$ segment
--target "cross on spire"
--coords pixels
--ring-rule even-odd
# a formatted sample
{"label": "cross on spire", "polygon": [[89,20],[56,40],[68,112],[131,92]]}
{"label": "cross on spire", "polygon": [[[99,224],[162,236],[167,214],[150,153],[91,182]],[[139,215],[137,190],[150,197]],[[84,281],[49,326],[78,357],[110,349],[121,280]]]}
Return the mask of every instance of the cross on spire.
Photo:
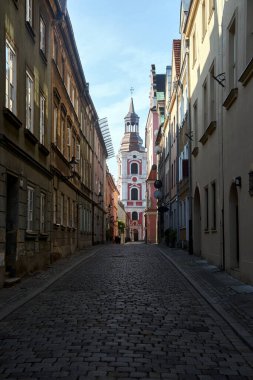
{"label": "cross on spire", "polygon": [[135,88],[131,87],[130,90],[131,95],[133,95],[134,89]]}

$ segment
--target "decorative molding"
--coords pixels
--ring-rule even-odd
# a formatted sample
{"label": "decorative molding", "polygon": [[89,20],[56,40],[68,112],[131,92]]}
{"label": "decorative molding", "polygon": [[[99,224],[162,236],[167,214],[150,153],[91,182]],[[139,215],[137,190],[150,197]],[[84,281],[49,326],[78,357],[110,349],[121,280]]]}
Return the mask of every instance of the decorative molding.
{"label": "decorative molding", "polygon": [[227,110],[229,110],[233,103],[234,103],[238,96],[238,88],[232,88],[230,92],[224,102],[223,105]]}
{"label": "decorative molding", "polygon": [[37,138],[29,129],[25,128],[24,130],[24,134],[27,139],[33,144],[36,145],[38,143],[38,139]]}
{"label": "decorative molding", "polygon": [[4,117],[17,129],[21,128],[22,127],[22,123],[18,117],[9,109],[5,107],[4,106],[3,111]]}
{"label": "decorative molding", "polygon": [[246,86],[250,80],[253,76],[253,58],[252,58],[243,72],[240,77],[239,80],[243,85],[244,86]]}
{"label": "decorative molding", "polygon": [[47,156],[49,155],[49,151],[46,147],[46,146],[41,143],[38,143],[38,145],[39,149],[43,155]]}
{"label": "decorative molding", "polygon": [[35,36],[36,36],[33,28],[31,24],[29,23],[31,22],[26,21],[25,24],[28,31],[34,43],[35,43]]}

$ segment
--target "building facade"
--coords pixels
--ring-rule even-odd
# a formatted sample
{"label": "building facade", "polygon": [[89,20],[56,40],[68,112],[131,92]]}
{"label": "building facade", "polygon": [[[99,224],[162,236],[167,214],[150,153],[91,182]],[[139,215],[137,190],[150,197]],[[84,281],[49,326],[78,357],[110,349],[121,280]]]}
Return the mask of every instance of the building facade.
{"label": "building facade", "polygon": [[103,194],[105,183],[105,161],[108,154],[100,128],[96,111],[90,96],[75,42],[72,26],[64,0],[33,1],[29,0],[9,0],[0,3],[0,19],[2,27],[0,34],[0,59],[1,63],[0,74],[1,81],[6,84],[0,94],[1,111],[0,118],[0,166],[1,170],[0,183],[0,286],[8,276],[14,277],[46,267],[51,261],[70,254],[85,247],[105,240],[105,209],[99,195]]}
{"label": "building facade", "polygon": [[0,117],[0,163],[1,171],[0,182],[1,214],[0,224],[0,255],[1,285],[7,275],[14,277],[20,273],[33,271],[46,266],[50,262],[51,240],[51,207],[52,191],[51,187],[52,175],[50,168],[51,110],[51,57],[50,30],[53,17],[52,9],[56,7],[55,1],[39,1],[33,3],[26,1],[5,1],[0,3],[0,23],[2,27],[0,33],[0,78],[3,85],[0,95],[1,112]]}
{"label": "building facade", "polygon": [[142,140],[139,134],[139,118],[134,109],[133,99],[131,97],[129,111],[125,118],[125,132],[121,142],[121,144],[117,158],[118,164],[118,187],[120,194],[120,199],[122,202],[129,217],[129,229],[130,239],[133,241],[144,240],[145,236],[145,228],[144,211],[146,207],[146,202],[145,198],[146,190],[146,154],[145,149],[142,144]]}
{"label": "building facade", "polygon": [[158,243],[158,222],[157,199],[155,195],[156,188],[154,187],[154,183],[158,176],[157,169],[157,153],[155,148],[156,140],[159,130],[160,125],[164,123],[164,114],[165,74],[157,74],[156,69],[154,64],[152,64],[150,74],[150,92],[149,96],[150,104],[145,131],[145,145],[147,152],[147,192],[146,196],[147,202],[147,206],[145,211],[146,231],[146,243]]}

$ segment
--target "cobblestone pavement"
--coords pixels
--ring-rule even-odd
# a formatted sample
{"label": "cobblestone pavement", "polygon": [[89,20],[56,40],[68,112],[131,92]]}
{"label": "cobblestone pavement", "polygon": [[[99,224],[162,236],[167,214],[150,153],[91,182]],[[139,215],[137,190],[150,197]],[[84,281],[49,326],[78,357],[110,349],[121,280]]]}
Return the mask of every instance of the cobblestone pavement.
{"label": "cobblestone pavement", "polygon": [[[170,252],[153,246],[132,244],[104,246],[82,261],[80,257],[75,259],[71,270],[60,277],[59,272],[55,283],[51,278],[51,286],[38,286],[42,291],[0,321],[0,379],[7,379],[119,379],[253,379],[253,352],[231,328],[169,260]],[[6,294],[0,300],[4,306]],[[32,284],[37,279],[32,279],[26,283]]]}
{"label": "cobblestone pavement", "polygon": [[193,255],[189,255],[187,251],[175,249],[170,249],[164,246],[159,248],[162,253],[177,267],[180,272],[186,276],[191,283],[212,306],[217,311],[222,315],[236,332],[247,344],[253,351],[253,286],[248,285],[236,279],[216,266],[210,265],[207,261]]}

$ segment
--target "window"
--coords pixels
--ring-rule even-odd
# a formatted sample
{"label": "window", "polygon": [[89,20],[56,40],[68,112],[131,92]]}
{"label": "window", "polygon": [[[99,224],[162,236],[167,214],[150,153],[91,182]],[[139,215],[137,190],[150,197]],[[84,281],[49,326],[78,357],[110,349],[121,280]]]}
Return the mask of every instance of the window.
{"label": "window", "polygon": [[46,53],[46,28],[45,23],[42,17],[40,17],[40,49],[45,55]]}
{"label": "window", "polygon": [[138,200],[138,189],[136,188],[132,188],[131,191],[131,200]]}
{"label": "window", "polygon": [[131,166],[131,174],[138,174],[138,164],[136,163],[132,163]]}
{"label": "window", "polygon": [[216,230],[216,184],[214,181],[211,186],[212,190],[212,229],[215,230]]}
{"label": "window", "polygon": [[58,122],[58,108],[55,104],[54,106],[53,117],[53,143],[56,144],[57,142],[57,138]]}
{"label": "window", "polygon": [[193,123],[194,133],[194,137],[195,147],[199,146],[198,145],[198,106],[197,99],[193,106]]}
{"label": "window", "polygon": [[66,211],[66,215],[67,225],[69,228],[71,224],[70,223],[70,198],[67,198]]}
{"label": "window", "polygon": [[60,210],[60,224],[63,225],[64,225],[64,194],[61,193],[61,197]]}
{"label": "window", "polygon": [[210,19],[212,15],[215,8],[215,6],[214,1],[216,0],[209,0],[209,19]]}
{"label": "window", "polygon": [[215,121],[216,119],[215,110],[216,112],[216,105],[215,88],[215,80],[214,78],[215,74],[214,63],[211,67],[210,72],[210,121]]}
{"label": "window", "polygon": [[61,116],[61,120],[60,137],[60,145],[59,147],[62,153],[63,154],[64,154],[65,148],[65,118],[63,112]]}
{"label": "window", "polygon": [[6,84],[5,93],[6,91],[5,104],[6,108],[7,108],[15,114],[16,114],[16,90],[17,86],[16,69],[16,55],[15,51],[8,41],[6,41]]}
{"label": "window", "polygon": [[207,29],[206,14],[206,0],[203,0],[202,5],[202,39],[204,39]]}
{"label": "window", "polygon": [[53,53],[53,58],[57,66],[58,64],[58,44],[56,36],[54,38]]}
{"label": "window", "polygon": [[65,83],[65,60],[63,56],[61,58],[61,67],[62,71],[61,71],[63,83]]}
{"label": "window", "polygon": [[40,98],[40,142],[41,144],[45,144],[45,98],[41,93]]}
{"label": "window", "polygon": [[26,72],[26,128],[32,132],[33,132],[34,127],[33,123],[34,105],[34,83],[32,78],[28,72]]}
{"label": "window", "polygon": [[205,190],[205,230],[207,231],[209,228],[209,198],[208,187],[206,187]]}
{"label": "window", "polygon": [[192,39],[192,50],[193,62],[193,66],[195,63],[197,58],[197,54],[196,41],[196,33],[194,32]]}
{"label": "window", "polygon": [[205,131],[208,125],[207,126],[208,110],[208,102],[207,86],[207,82],[206,79],[203,85],[203,132]]}
{"label": "window", "polygon": [[32,27],[33,21],[33,0],[26,0],[26,20]]}
{"label": "window", "polygon": [[71,126],[68,122],[67,135],[67,158],[69,162],[71,158]]}
{"label": "window", "polygon": [[33,219],[34,201],[34,188],[28,186],[27,189],[27,229],[28,231],[32,231],[33,229]]}
{"label": "window", "polygon": [[46,203],[45,201],[46,197],[44,193],[41,193],[40,196],[40,232],[43,233],[45,232],[45,207]]}
{"label": "window", "polygon": [[237,52],[236,45],[236,18],[234,17],[230,24],[229,29],[229,55],[228,59],[229,65],[229,88],[231,89],[236,87],[236,82],[237,84],[236,77],[236,50]]}
{"label": "window", "polygon": [[138,220],[138,213],[136,212],[132,212],[132,218],[133,222],[134,220]]}
{"label": "window", "polygon": [[57,220],[57,191],[55,188],[53,191],[53,223],[56,224]]}
{"label": "window", "polygon": [[253,14],[253,1],[251,0],[247,0],[247,20],[246,39],[246,63],[247,65],[252,58],[253,56],[253,28],[252,24]]}
{"label": "window", "polygon": [[78,160],[79,162],[80,158],[80,145],[78,142],[76,145],[76,160]]}
{"label": "window", "polygon": [[69,97],[70,95],[70,83],[71,83],[70,79],[70,75],[71,74],[67,73],[67,90]]}

